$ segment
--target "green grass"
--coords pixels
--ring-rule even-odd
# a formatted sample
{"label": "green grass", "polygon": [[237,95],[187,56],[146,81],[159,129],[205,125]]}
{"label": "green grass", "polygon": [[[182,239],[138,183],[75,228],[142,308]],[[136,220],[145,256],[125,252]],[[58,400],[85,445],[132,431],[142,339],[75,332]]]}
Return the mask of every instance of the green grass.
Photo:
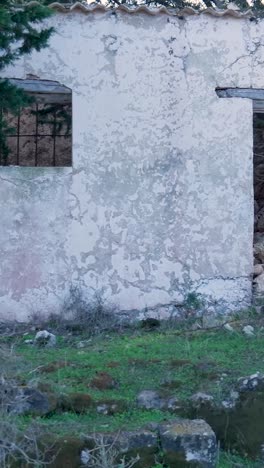
{"label": "green grass", "polygon": [[259,463],[251,461],[233,454],[227,453],[223,451],[220,452],[219,462],[217,466],[217,468],[247,468],[261,468]]}
{"label": "green grass", "polygon": [[[41,374],[41,380],[52,383],[55,389],[67,392],[88,392],[93,396],[99,399],[102,395],[112,398],[124,398],[131,401],[139,391],[147,388],[158,389],[162,380],[170,379],[178,381],[177,396],[184,398],[197,391],[205,391],[217,394],[239,376],[251,374],[257,371],[264,372],[264,335],[249,339],[238,333],[232,334],[221,331],[216,332],[196,333],[192,335],[178,336],[172,333],[162,334],[152,332],[133,336],[123,336],[113,335],[107,339],[94,339],[89,347],[78,350],[73,342],[70,346],[62,342],[56,349],[39,350],[25,345],[18,346],[17,351],[23,358],[28,370],[23,373],[25,378],[37,376],[39,366],[57,361],[66,361],[69,365],[52,373]],[[97,372],[109,372],[120,383],[120,387],[115,390],[100,391],[90,388],[91,380]],[[172,360],[186,360],[190,362],[182,365],[173,364]],[[220,384],[218,378],[222,373],[227,375]],[[112,363],[116,363],[116,367],[111,368]]]}
{"label": "green grass", "polygon": [[[223,398],[238,377],[259,371],[264,373],[264,334],[261,330],[255,338],[249,339],[238,331],[232,334],[222,330],[214,331],[186,333],[171,330],[165,333],[136,331],[121,335],[111,334],[106,337],[92,339],[88,347],[80,349],[76,347],[78,341],[87,339],[85,334],[77,338],[60,337],[58,347],[40,350],[24,344],[22,340],[16,343],[15,351],[18,356],[18,375],[25,383],[33,379],[50,384],[55,392],[66,394],[77,392],[87,393],[96,400],[113,399],[125,400],[128,404],[128,410],[123,413],[113,416],[98,415],[95,410],[90,410],[87,414],[79,415],[69,412],[52,415],[48,418],[39,420],[41,424],[48,426],[49,430],[58,433],[75,433],[99,431],[110,431],[124,429],[134,429],[145,425],[150,422],[157,422],[175,417],[173,415],[158,411],[142,411],[135,406],[135,398],[139,391],[146,389],[156,389],[168,395],[173,395],[183,400],[199,391],[210,393],[217,398]],[[106,372],[119,382],[119,388],[101,391],[91,387],[91,381],[99,372]],[[219,462],[219,468],[242,466],[250,468],[255,465],[223,452]],[[48,373],[39,373],[39,367],[57,361],[67,361],[67,367]],[[161,385],[165,381],[176,381],[178,387],[172,390]],[[30,418],[20,418],[19,423],[26,425],[30,422]],[[186,360],[185,364],[172,362],[176,360]]]}

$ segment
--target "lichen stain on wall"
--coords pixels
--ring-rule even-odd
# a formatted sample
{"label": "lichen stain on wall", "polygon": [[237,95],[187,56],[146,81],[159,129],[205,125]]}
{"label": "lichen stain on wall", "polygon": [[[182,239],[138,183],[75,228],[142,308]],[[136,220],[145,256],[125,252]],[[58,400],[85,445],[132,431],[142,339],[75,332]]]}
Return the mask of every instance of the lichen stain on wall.
{"label": "lichen stain on wall", "polygon": [[[50,21],[57,29],[49,48],[25,58],[14,67],[5,71],[6,76],[24,77],[28,73],[61,82],[73,90],[73,168],[24,171],[24,168],[0,168],[1,216],[3,221],[0,233],[1,284],[0,301],[2,313],[24,318],[37,307],[40,312],[60,310],[71,284],[79,284],[88,295],[99,290],[123,311],[142,311],[147,307],[154,313],[167,313],[191,291],[201,292],[210,302],[218,301],[222,310],[249,305],[251,294],[253,215],[252,142],[252,103],[245,99],[218,99],[215,87],[263,87],[263,20],[256,24],[246,19],[218,18],[203,16],[187,17],[183,20],[162,15],[156,17],[109,13],[85,15],[76,13],[56,14]],[[14,222],[21,212],[22,221],[19,227]],[[21,269],[21,261],[27,266]]]}

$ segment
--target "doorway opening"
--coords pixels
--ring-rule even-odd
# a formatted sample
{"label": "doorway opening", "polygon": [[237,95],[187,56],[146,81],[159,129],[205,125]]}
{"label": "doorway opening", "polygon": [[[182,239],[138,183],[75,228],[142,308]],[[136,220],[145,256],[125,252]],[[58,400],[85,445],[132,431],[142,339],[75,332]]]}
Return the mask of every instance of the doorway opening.
{"label": "doorway opening", "polygon": [[253,115],[253,157],[254,179],[254,280],[253,284],[254,288],[254,292],[258,295],[264,295],[264,101],[258,101],[253,103],[254,114]]}
{"label": "doorway opening", "polygon": [[216,93],[219,98],[244,98],[252,100],[253,108],[253,161],[254,183],[254,243],[253,247],[254,259],[253,284],[253,293],[258,296],[264,296],[264,89],[246,88],[216,88]]}

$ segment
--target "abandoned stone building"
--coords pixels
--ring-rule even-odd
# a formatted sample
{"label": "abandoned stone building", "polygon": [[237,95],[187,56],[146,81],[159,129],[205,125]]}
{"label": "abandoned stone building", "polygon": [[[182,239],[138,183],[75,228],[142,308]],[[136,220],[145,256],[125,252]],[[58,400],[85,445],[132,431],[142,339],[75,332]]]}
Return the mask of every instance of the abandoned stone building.
{"label": "abandoned stone building", "polygon": [[[34,97],[33,103],[16,117],[9,116],[14,131],[8,137],[9,154],[7,158],[1,155],[0,184],[0,308],[1,318],[24,320],[33,313],[44,314],[61,311],[73,287],[78,287],[87,298],[99,293],[125,313],[144,313],[166,316],[184,302],[190,293],[200,295],[212,308],[222,311],[244,308],[251,303],[254,261],[257,293],[264,288],[264,276],[261,264],[264,260],[264,72],[264,21],[252,18],[251,12],[241,13],[231,8],[223,12],[208,9],[199,14],[188,8],[178,13],[161,8],[153,10],[146,7],[130,9],[123,6],[111,11],[102,6],[85,6],[78,3],[70,7],[53,4],[54,14],[48,21],[56,30],[48,48],[25,57],[7,69],[3,74]],[[255,262],[253,252],[254,225],[255,229]]]}

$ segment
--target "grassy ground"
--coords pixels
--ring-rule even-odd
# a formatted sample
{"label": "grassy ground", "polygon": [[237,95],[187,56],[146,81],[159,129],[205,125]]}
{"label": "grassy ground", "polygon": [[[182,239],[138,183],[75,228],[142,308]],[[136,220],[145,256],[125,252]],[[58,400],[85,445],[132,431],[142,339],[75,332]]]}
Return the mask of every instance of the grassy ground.
{"label": "grassy ground", "polygon": [[[183,400],[199,391],[209,393],[221,400],[238,377],[259,371],[264,373],[264,333],[259,325],[256,337],[248,339],[241,331],[241,327],[237,325],[237,330],[233,333],[222,330],[189,332],[170,330],[163,332],[138,330],[120,334],[116,333],[90,339],[84,348],[77,348],[79,342],[88,338],[84,332],[81,336],[64,335],[59,337],[58,346],[53,349],[39,349],[23,343],[25,339],[29,339],[30,335],[17,339],[2,339],[4,346],[16,343],[14,349],[17,357],[15,369],[10,367],[9,372],[16,373],[21,381],[26,383],[33,380],[49,384],[56,393],[65,395],[76,392],[90,395],[94,400],[103,402],[112,399],[125,402],[127,408],[124,412],[111,416],[98,414],[94,408],[83,414],[77,414],[69,411],[51,415],[38,421],[57,434],[77,434],[82,432],[107,431],[138,428],[150,422],[172,418],[176,416],[159,411],[140,411],[135,404],[135,398],[139,391],[146,389],[156,389],[165,395],[173,395]],[[254,464],[221,451],[219,468],[253,467]],[[91,384],[102,372],[111,375],[118,385],[115,389],[99,390]],[[28,424],[30,418],[21,418],[19,423]]]}

